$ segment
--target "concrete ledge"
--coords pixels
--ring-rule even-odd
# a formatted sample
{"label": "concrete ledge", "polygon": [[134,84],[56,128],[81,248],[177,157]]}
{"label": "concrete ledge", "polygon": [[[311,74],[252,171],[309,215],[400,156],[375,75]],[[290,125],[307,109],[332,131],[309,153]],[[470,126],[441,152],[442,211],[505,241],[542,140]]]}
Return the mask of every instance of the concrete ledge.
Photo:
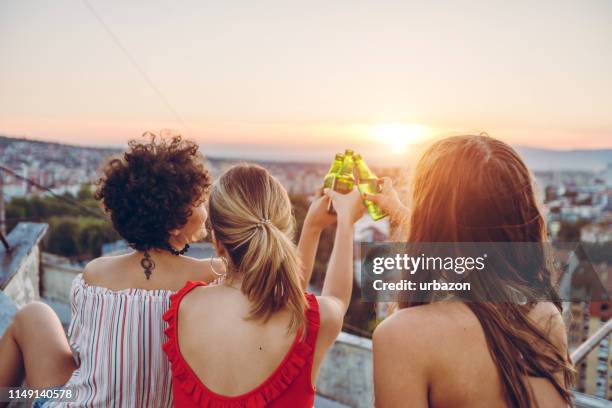
{"label": "concrete ledge", "polygon": [[48,224],[38,223],[19,223],[9,234],[6,238],[11,248],[8,252],[2,248],[0,252],[0,290],[5,289],[8,284],[19,271],[31,252],[38,244],[44,235],[48,228]]}
{"label": "concrete ledge", "polygon": [[0,290],[19,307],[39,298],[40,266],[40,242],[48,228],[48,224],[36,223],[20,223],[7,235],[7,240],[11,248],[8,252],[1,247],[0,252]]}
{"label": "concrete ledge", "polygon": [[317,393],[321,396],[351,407],[371,407],[373,403],[373,390],[372,343],[370,339],[365,338],[342,332],[332,347],[328,352],[322,364],[317,381]]}
{"label": "concrete ledge", "polygon": [[83,267],[72,264],[68,259],[58,256],[43,252],[42,256],[41,288],[40,297],[46,299],[70,305],[70,289],[73,281],[77,275],[83,272]]}
{"label": "concrete ledge", "polygon": [[341,332],[338,337],[336,341],[356,348],[366,350],[371,352],[372,348],[372,340],[368,338],[355,335],[344,332]]}
{"label": "concrete ledge", "polygon": [[347,406],[334,401],[322,397],[316,394],[314,404],[314,408],[351,408]]}
{"label": "concrete ledge", "polygon": [[6,329],[12,321],[13,317],[17,311],[17,308],[11,299],[10,299],[0,290],[0,336],[1,338]]}

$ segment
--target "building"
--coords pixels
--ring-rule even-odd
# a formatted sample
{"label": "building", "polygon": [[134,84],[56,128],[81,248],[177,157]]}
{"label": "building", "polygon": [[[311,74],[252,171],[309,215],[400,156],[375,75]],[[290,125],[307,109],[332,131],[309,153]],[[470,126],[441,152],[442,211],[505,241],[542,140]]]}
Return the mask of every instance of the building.
{"label": "building", "polygon": [[608,224],[590,224],[581,228],[580,233],[580,241],[588,243],[603,243],[612,241],[612,226]]}
{"label": "building", "polygon": [[608,163],[608,164],[604,173],[604,180],[605,184],[608,188],[612,188],[612,163]]}
{"label": "building", "polygon": [[388,240],[390,235],[390,225],[387,217],[378,221],[374,221],[367,213],[355,223],[354,232],[354,250],[353,254],[355,279],[358,285],[361,285],[361,243],[366,242],[383,242]]}
{"label": "building", "polygon": [[[578,375],[576,387],[577,391],[612,401],[612,348],[610,342],[610,336],[606,336],[599,344],[577,367]],[[612,302],[608,301],[589,302],[569,303],[569,315],[566,321],[568,332],[568,343],[570,350],[574,350],[582,343],[600,329],[612,316]],[[612,265],[601,264],[596,266],[605,287],[609,288],[612,283]]]}

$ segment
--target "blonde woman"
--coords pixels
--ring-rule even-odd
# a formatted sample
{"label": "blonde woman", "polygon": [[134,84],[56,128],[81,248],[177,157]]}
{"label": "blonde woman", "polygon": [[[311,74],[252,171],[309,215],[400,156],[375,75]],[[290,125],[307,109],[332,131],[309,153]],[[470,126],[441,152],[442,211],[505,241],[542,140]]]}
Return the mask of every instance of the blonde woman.
{"label": "blonde woman", "polygon": [[[168,341],[164,348],[172,364],[174,399],[176,407],[313,407],[314,385],[318,369],[326,351],[339,333],[350,300],[353,270],[352,240],[353,224],[363,213],[363,205],[357,191],[343,196],[327,190],[327,196],[315,201],[308,214],[303,238],[311,240],[300,245],[300,252],[307,257],[314,253],[320,229],[337,220],[336,238],[321,296],[304,293],[308,266],[301,270],[297,247],[293,243],[294,222],[290,200],[284,188],[263,168],[253,165],[241,165],[229,169],[213,186],[209,203],[209,211],[214,243],[218,254],[226,262],[227,274],[222,283],[214,286],[191,282],[173,298],[171,308],[165,317],[169,324],[167,331]],[[337,213],[337,219],[327,214],[325,202],[331,198]]]}

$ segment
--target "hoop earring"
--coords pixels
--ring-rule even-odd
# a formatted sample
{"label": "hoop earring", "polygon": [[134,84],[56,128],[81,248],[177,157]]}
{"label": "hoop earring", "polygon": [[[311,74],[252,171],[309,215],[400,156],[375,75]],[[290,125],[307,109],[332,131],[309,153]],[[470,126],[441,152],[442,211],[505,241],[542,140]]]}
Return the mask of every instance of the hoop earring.
{"label": "hoop earring", "polygon": [[215,270],[214,265],[213,258],[211,257],[209,257],[210,264],[212,272],[219,277],[225,277],[227,273],[228,267],[228,262],[226,258],[222,256],[220,257],[219,257],[224,264],[225,268],[225,273],[220,273]]}

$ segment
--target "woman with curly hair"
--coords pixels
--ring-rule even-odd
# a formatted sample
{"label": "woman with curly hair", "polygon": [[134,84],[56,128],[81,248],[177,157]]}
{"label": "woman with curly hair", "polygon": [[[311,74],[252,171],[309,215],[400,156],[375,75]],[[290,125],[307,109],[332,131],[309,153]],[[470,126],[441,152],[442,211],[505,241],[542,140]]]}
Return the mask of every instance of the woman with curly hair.
{"label": "woman with curly hair", "polygon": [[[172,405],[170,366],[162,352],[164,322],[162,317],[170,305],[170,296],[190,280],[212,281],[223,269],[222,262],[213,265],[211,260],[201,261],[182,255],[189,249],[189,243],[202,239],[206,233],[204,228],[207,212],[204,206],[211,181],[196,144],[176,136],[166,138],[148,134],[149,141],[131,141],[123,157],[110,160],[105,166],[95,195],[109,215],[115,229],[134,251],[125,255],[102,257],[91,261],[73,282],[71,290],[72,317],[67,339],[58,318],[47,305],[37,302],[26,305],[17,314],[0,342],[0,387],[19,386],[24,381],[33,388],[66,387],[76,395],[70,406],[166,407]],[[66,403],[38,400],[38,406],[60,406]]]}

